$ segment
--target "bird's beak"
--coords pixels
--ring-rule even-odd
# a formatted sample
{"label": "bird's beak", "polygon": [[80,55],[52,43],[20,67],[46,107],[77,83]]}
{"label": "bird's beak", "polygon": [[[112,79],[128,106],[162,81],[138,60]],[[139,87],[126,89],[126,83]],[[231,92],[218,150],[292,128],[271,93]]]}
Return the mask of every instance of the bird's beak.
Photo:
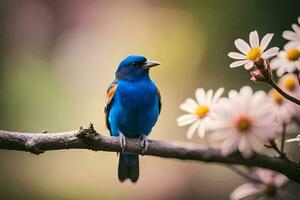
{"label": "bird's beak", "polygon": [[143,64],[143,68],[146,69],[147,69],[160,65],[160,63],[155,61],[147,61]]}

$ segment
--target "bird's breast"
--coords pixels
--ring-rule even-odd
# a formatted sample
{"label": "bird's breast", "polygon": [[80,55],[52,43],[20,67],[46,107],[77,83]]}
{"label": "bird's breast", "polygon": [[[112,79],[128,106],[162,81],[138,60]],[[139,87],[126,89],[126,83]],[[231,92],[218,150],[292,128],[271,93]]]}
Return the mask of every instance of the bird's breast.
{"label": "bird's breast", "polygon": [[155,85],[150,81],[138,81],[140,82],[127,83],[123,84],[121,83],[118,87],[118,94],[120,101],[121,105],[126,109],[131,109],[129,110],[133,111],[136,109],[141,110],[139,111],[151,109],[151,107],[155,104],[157,96],[157,90]]}
{"label": "bird's breast", "polygon": [[117,105],[114,116],[116,120],[118,129],[124,133],[128,137],[137,137],[141,134],[149,134],[157,119],[159,113],[158,102],[157,89],[152,81],[143,81],[139,82],[129,83],[127,82],[123,83],[119,83],[115,96],[116,98],[114,104]]}

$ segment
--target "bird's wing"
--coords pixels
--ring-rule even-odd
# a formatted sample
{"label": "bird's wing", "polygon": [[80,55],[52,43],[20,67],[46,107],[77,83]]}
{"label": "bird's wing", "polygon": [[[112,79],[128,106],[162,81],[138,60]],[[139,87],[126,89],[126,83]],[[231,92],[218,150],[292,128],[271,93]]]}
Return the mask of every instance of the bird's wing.
{"label": "bird's wing", "polygon": [[105,112],[106,124],[107,127],[110,131],[110,127],[109,120],[108,120],[111,104],[112,101],[118,85],[118,81],[116,80],[114,80],[110,85],[107,90],[107,92],[104,111]]}
{"label": "bird's wing", "polygon": [[161,98],[161,94],[159,89],[157,89],[157,93],[159,102],[158,101],[159,106],[158,104],[159,108],[159,114],[160,114],[162,106]]}

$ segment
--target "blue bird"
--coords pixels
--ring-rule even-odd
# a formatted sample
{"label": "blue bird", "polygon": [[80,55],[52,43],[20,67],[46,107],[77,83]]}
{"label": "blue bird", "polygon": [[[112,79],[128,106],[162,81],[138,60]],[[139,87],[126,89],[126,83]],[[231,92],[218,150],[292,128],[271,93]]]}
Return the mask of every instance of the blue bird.
{"label": "blue bird", "polygon": [[[106,119],[106,125],[110,132],[111,136],[119,137],[121,147],[123,151],[126,144],[126,138],[140,138],[142,147],[144,152],[147,150],[148,145],[147,138],[156,122],[161,110],[161,97],[158,89],[149,76],[149,69],[160,64],[158,62],[148,61],[144,56],[132,55],[125,58],[119,65],[115,74],[115,80],[110,85],[107,91],[107,97],[105,109]],[[133,182],[137,182],[139,175],[139,160],[138,155],[128,154],[121,152],[119,156],[118,175],[119,181],[122,182],[129,178]]]}

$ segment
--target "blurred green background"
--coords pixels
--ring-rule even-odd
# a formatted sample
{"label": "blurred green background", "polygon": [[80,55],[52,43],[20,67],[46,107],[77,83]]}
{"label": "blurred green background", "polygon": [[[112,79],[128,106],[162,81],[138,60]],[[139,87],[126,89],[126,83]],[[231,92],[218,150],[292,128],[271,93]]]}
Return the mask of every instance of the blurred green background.
{"label": "blurred green background", "polygon": [[[269,32],[276,33],[270,45],[282,47],[285,42],[281,36],[282,31],[290,28],[300,14],[300,1],[264,0],[173,1],[143,0],[117,1],[75,0],[0,0],[0,11],[0,129],[33,132],[39,132],[46,130],[53,132],[71,130],[87,125],[91,121],[101,133],[109,135],[105,127],[103,110],[105,98],[106,88],[114,78],[114,72],[119,62],[128,54],[142,54],[149,58],[161,62],[161,66],[151,71],[152,78],[158,85],[162,93],[163,109],[158,122],[152,133],[151,138],[167,140],[186,140],[185,133],[187,128],[177,128],[175,119],[182,113],[178,106],[186,97],[193,96],[195,88],[215,89],[222,86],[227,90],[239,88],[243,85],[250,85],[258,89],[267,88],[249,81],[247,72],[241,68],[230,70],[229,65],[231,61],[227,56],[227,52],[235,50],[233,42],[238,36],[248,40],[249,31],[257,29],[261,36]],[[216,200],[228,199],[230,192],[245,180],[221,165],[187,161],[183,161],[146,156],[141,158],[141,172],[139,182],[135,185],[128,182],[120,184],[117,179],[117,158],[115,153],[94,152],[85,150],[70,150],[50,152],[37,156],[28,153],[0,150],[0,199],[150,199],[203,199]],[[297,144],[292,144],[291,147],[297,148]],[[202,142],[195,138],[193,142]]]}

